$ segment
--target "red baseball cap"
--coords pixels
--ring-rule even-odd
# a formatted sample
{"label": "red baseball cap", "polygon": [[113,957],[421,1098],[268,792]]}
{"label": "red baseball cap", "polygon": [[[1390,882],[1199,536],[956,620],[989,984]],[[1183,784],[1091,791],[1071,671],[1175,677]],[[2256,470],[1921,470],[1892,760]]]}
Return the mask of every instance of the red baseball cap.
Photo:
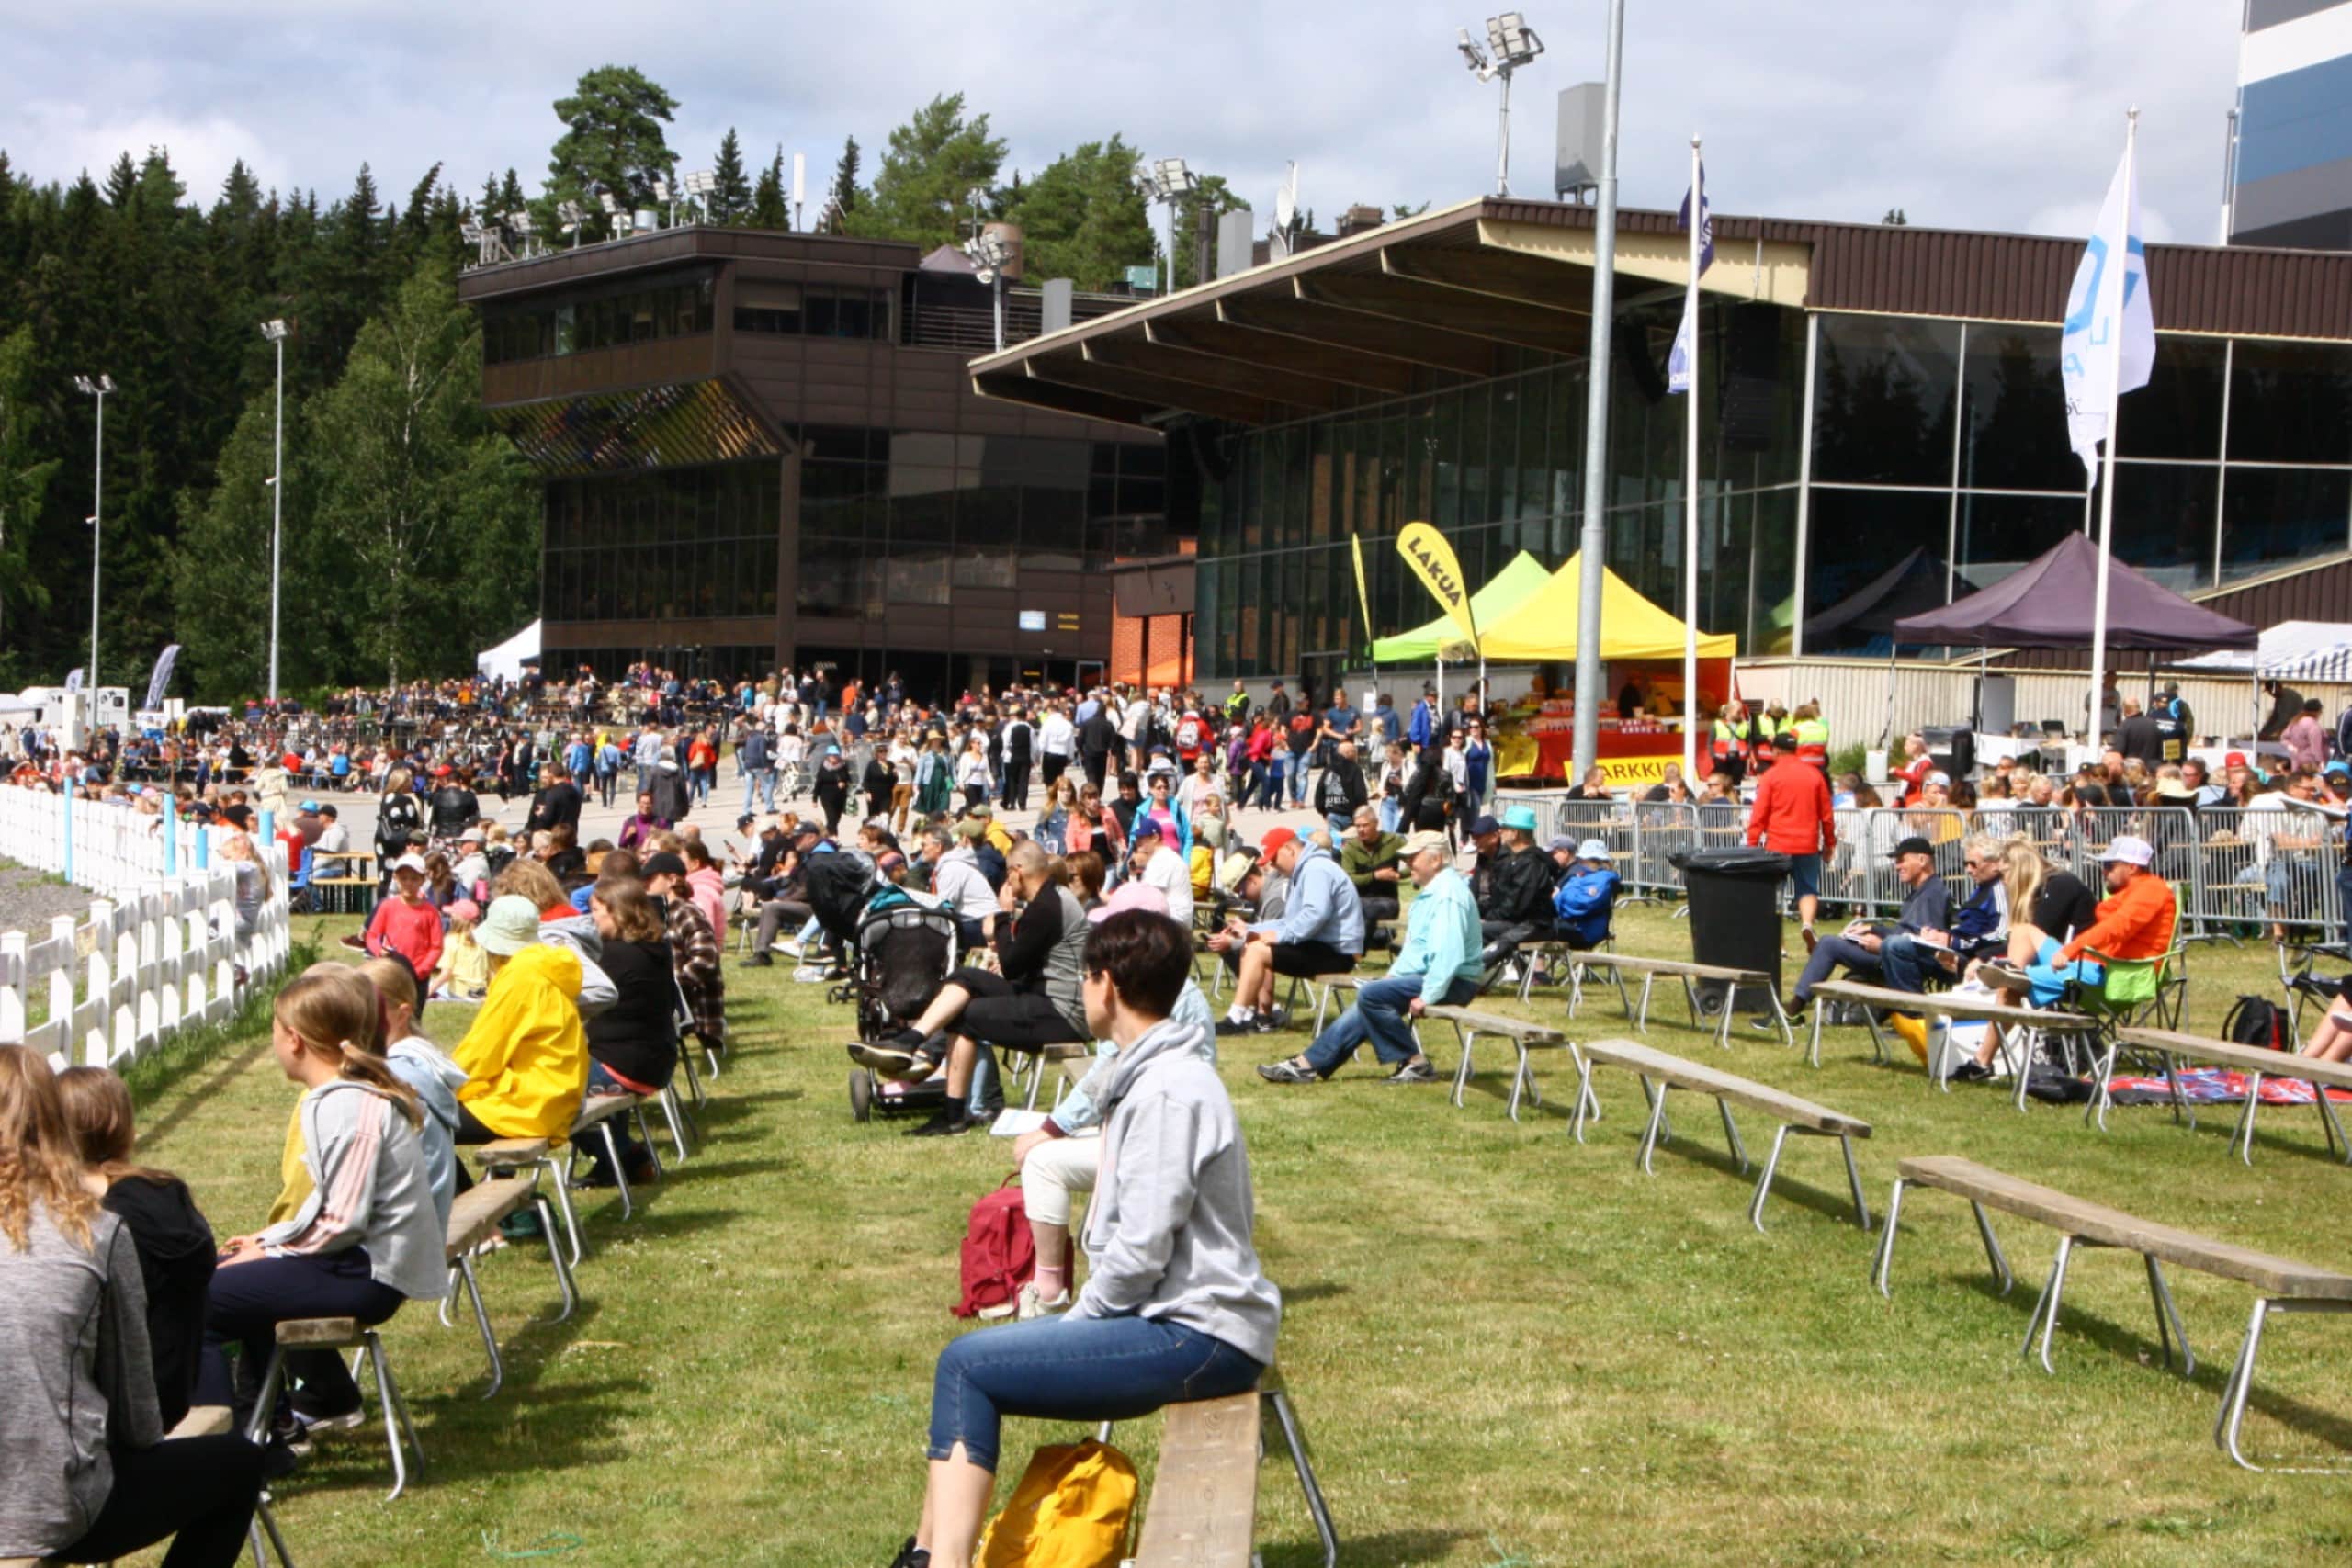
{"label": "red baseball cap", "polygon": [[1270,860],[1282,846],[1297,840],[1299,836],[1295,830],[1286,826],[1277,826],[1267,832],[1261,840],[1260,850],[1261,859]]}
{"label": "red baseball cap", "polygon": [[2233,751],[2226,754],[2224,766],[2233,768],[2248,766],[2248,759],[2244,752]]}

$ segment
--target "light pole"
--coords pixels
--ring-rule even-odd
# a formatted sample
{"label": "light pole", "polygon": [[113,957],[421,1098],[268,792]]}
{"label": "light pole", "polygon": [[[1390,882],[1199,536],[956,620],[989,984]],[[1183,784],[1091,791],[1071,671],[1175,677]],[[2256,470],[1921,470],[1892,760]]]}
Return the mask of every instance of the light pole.
{"label": "light pole", "polygon": [[974,263],[976,279],[991,288],[995,349],[1001,353],[1005,346],[1004,287],[1003,269],[1011,255],[1011,248],[1001,235],[984,232],[976,233],[964,249]]}
{"label": "light pole", "polygon": [[1158,159],[1148,171],[1139,173],[1138,184],[1148,198],[1168,208],[1168,237],[1165,255],[1166,272],[1162,296],[1174,292],[1174,247],[1178,209],[1185,197],[1198,188],[1198,177],[1191,172],[1184,158]]}
{"label": "light pole", "polygon": [[284,344],[288,333],[286,322],[281,318],[259,324],[264,338],[275,345],[277,367],[273,473],[269,482],[272,492],[272,525],[270,575],[270,615],[267,697],[274,705],[279,694],[280,570],[282,522]]}
{"label": "light pole", "polygon": [[1499,78],[1502,85],[1497,189],[1498,196],[1509,196],[1510,124],[1510,95],[1512,73],[1544,51],[1542,40],[1525,23],[1521,12],[1506,12],[1487,20],[1488,52],[1481,51],[1466,28],[1457,29],[1457,45],[1469,69],[1482,81]]}
{"label": "light pole", "polygon": [[1607,35],[1603,106],[1604,131],[1595,222],[1594,277],[1588,364],[1588,409],[1580,538],[1578,633],[1574,682],[1573,750],[1578,782],[1598,762],[1598,716],[1601,682],[1601,608],[1606,543],[1603,511],[1609,423],[1608,395],[1611,380],[1619,117],[1624,9],[1624,0],[1611,0]]}
{"label": "light pole", "polygon": [[96,399],[96,428],[94,469],[94,503],[89,524],[93,530],[92,598],[90,649],[84,688],[91,694],[92,712],[95,716],[96,691],[98,684],[101,526],[103,487],[103,424],[105,398],[117,389],[109,376],[102,375],[95,379],[83,375],[75,378],[76,389]]}

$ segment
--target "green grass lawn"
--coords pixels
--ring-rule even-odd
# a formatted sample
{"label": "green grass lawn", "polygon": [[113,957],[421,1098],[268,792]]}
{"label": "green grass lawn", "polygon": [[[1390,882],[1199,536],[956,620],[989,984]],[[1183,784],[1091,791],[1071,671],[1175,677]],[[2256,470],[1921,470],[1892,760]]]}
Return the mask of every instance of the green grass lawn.
{"label": "green grass lawn", "polygon": [[[1287,1299],[1281,1354],[1351,1565],[2033,1561],[2274,1564],[2352,1559],[2352,1495],[2342,1480],[2238,1472],[2210,1443],[2217,1397],[2252,1300],[2245,1288],[2177,1270],[2170,1280],[2199,1361],[2193,1380],[2163,1370],[2139,1259],[2101,1251],[2077,1255],[2049,1377],[2018,1350],[2055,1236],[1996,1218],[2019,1284],[1996,1295],[1964,1203],[1924,1191],[1906,1205],[1891,1303],[1867,1284],[1874,1237],[1855,1228],[1835,1146],[1792,1139],[1759,1235],[1708,1105],[1684,1097],[1652,1177],[1635,1168],[1639,1092],[1623,1075],[1596,1076],[1607,1113],[1581,1147],[1568,1134],[1566,1061],[1539,1058],[1553,1093],[1517,1126],[1502,1115],[1508,1048],[1487,1045],[1465,1110],[1448,1106],[1443,1087],[1385,1089],[1365,1062],[1317,1089],[1266,1086],[1250,1069],[1304,1038],[1228,1043],[1225,1065],[1254,1157],[1261,1251]],[[281,1518],[303,1563],[670,1562],[879,1566],[915,1518],[933,1355],[956,1333],[956,1250],[969,1203],[1008,1172],[1004,1141],[908,1141],[901,1122],[853,1123],[845,1101],[847,1019],[783,969],[729,971],[739,1048],[703,1118],[707,1146],[624,1226],[608,1194],[590,1194],[582,1309],[562,1326],[529,1325],[556,1298],[537,1245],[490,1257],[481,1274],[508,1354],[505,1391],[485,1403],[479,1339],[413,1304],[387,1330],[396,1369],[428,1450],[426,1475],[392,1505],[379,1427],[330,1438],[279,1492]],[[2015,1112],[2000,1089],[1929,1089],[1917,1065],[1872,1066],[1864,1031],[1829,1031],[1821,1069],[1743,1026],[1725,1056],[1668,1002],[1653,1017],[1651,1044],[1724,1064],[1874,1122],[1859,1156],[1874,1213],[1902,1156],[1953,1152],[2147,1214],[2326,1266],[2352,1267],[2342,1215],[2352,1176],[2326,1156],[2315,1112],[2266,1109],[2252,1169],[2227,1150],[2228,1111],[2188,1132],[2159,1108],[2119,1109],[2104,1135],[2062,1107]],[[156,1089],[142,1109],[143,1157],[183,1172],[220,1235],[253,1229],[269,1199],[290,1089],[253,1032]],[[2287,1316],[2269,1328],[2247,1430],[2251,1452],[2352,1459],[2352,1337],[2340,1319]],[[2272,990],[2267,949],[2196,948],[2189,1026],[2211,1032],[2238,992]],[[1259,1540],[1268,1568],[1320,1561],[1298,1493],[1277,1457],[1262,1472]],[[1687,956],[1687,928],[1650,906],[1620,916],[1626,951]],[[1071,1429],[1011,1423],[1007,1469]],[[1611,992],[1575,1024],[1594,1038],[1628,1032]],[[1148,1483],[1156,1420],[1121,1429]],[[460,1011],[435,1007],[427,1032],[453,1043]],[[1742,1129],[1759,1160],[1770,1129],[1751,1116]],[[1455,1054],[1442,1029],[1429,1043],[1443,1071]]]}

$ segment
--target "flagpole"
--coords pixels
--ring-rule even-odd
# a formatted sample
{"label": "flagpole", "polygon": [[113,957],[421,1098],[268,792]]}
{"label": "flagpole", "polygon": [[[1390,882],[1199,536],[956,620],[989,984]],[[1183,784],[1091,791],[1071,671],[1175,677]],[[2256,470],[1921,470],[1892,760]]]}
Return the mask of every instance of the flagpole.
{"label": "flagpole", "polygon": [[2109,598],[2123,349],[2123,303],[2129,289],[2129,241],[2132,237],[2129,221],[2135,186],[2136,126],[2139,110],[2134,107],[2128,111],[2123,185],[2126,214],[2125,254],[2115,259],[2124,279],[2117,292],[2117,316],[2110,333],[2113,365],[2108,390],[2098,534],[2096,543],[2093,637],[2088,678],[2087,745],[2095,750],[2104,742],[2101,712]]}
{"label": "flagpole", "polygon": [[1682,766],[1685,780],[1695,785],[1696,732],[1698,707],[1697,649],[1700,438],[1700,288],[1701,254],[1706,225],[1702,186],[1701,138],[1694,134],[1690,141],[1691,196],[1685,320],[1690,327],[1687,360],[1689,389],[1685,408],[1686,443],[1684,559],[1685,647],[1683,662]]}

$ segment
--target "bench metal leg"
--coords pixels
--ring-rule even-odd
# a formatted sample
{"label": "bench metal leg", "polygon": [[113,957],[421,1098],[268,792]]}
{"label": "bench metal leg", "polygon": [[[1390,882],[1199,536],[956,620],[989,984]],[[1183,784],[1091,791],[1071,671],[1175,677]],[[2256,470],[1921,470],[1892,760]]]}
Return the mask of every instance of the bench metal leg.
{"label": "bench metal leg", "polygon": [[1695,1032],[1702,1028],[1701,1014],[1695,987],[1688,976],[1679,977],[1685,995],[1687,1014],[1690,1027]]}
{"label": "bench metal leg", "polygon": [[2093,1051],[2094,1092],[2085,1112],[2086,1126],[2095,1123],[2102,1133],[2107,1131],[2107,1113],[2111,1102],[2109,1087],[2120,1051],[2120,1039],[2109,1037],[2103,1052]]}
{"label": "bench metal leg", "polygon": [[1751,1223],[1758,1231],[1763,1232],[1761,1214],[1779,1160],[1792,1128],[1783,1123],[1776,1132],[1772,1148],[1752,1198],[1749,1212]]}
{"label": "bench metal leg", "polygon": [[1854,1155],[1850,1134],[1841,1133],[1838,1134],[1849,1180],[1850,1192],[1855,1203],[1859,1226],[1867,1233],[1871,1225],[1870,1216],[1863,1190]]}
{"label": "bench metal leg", "polygon": [[2329,1097],[2326,1086],[2313,1082],[2312,1088],[2327,1137],[2329,1152],[2340,1155],[2346,1163],[2352,1163],[2352,1143],[2347,1143],[2342,1127]]}
{"label": "bench metal leg", "polygon": [[[663,1115],[673,1140],[677,1162],[682,1165],[687,1161],[690,1152],[686,1125],[691,1119],[673,1085],[665,1087],[659,1097]],[[1042,1058],[1035,1079],[1041,1080],[1044,1075]]]}
{"label": "bench metal leg", "polygon": [[2154,1255],[2143,1255],[2152,1297],[2156,1309],[2161,1348],[2167,1367],[2172,1363],[2172,1347],[2177,1342],[2180,1350],[2183,1377],[2194,1377],[2196,1361],[2185,1330],[2172,1299],[2159,1262]]}
{"label": "bench metal leg", "polygon": [[1647,1018],[1655,977],[1655,974],[1644,974],[1638,1014],[1635,1018],[1637,1032],[1645,1034],[1647,1031]]}
{"label": "bench metal leg", "polygon": [[1810,1009],[1810,1042],[1808,1049],[1808,1064],[1817,1069],[1820,1066],[1820,1056],[1823,1005],[1816,1000]]}
{"label": "bench metal leg", "polygon": [[[617,1140],[607,1119],[597,1124],[597,1130],[605,1145],[608,1162],[623,1208],[624,1220],[633,1217],[633,1201],[624,1163],[621,1158]],[[650,1142],[646,1147],[650,1151]]]}
{"label": "bench metal leg", "polygon": [[2250,1168],[2252,1145],[2256,1111],[2259,1105],[2259,1094],[2263,1075],[2257,1072],[2247,1075],[2246,1098],[2233,1138],[2239,1145],[2243,1162]]}
{"label": "bench metal leg", "polygon": [[694,1056],[693,1045],[696,1038],[689,1033],[682,1035],[678,1064],[687,1081],[689,1096],[694,1108],[699,1110],[707,1104],[707,1097]]}
{"label": "bench metal leg", "polygon": [[2339,1314],[2352,1312],[2352,1302],[2278,1299],[2257,1299],[2252,1308],[2247,1332],[2230,1378],[2225,1382],[2214,1431],[2214,1441],[2236,1464],[2250,1471],[2311,1474],[2347,1474],[2342,1467],[2267,1467],[2256,1464],[2243,1453],[2240,1439],[2245,1407],[2248,1398],[2263,1329],[2271,1311]]}
{"label": "bench metal leg", "polygon": [[1777,986],[1767,986],[1772,1015],[1782,1036],[1784,1044],[1792,1050],[1795,1045],[1793,1029],[1786,1011]]}
{"label": "bench metal leg", "polygon": [[562,1304],[557,1314],[547,1322],[559,1323],[569,1320],[576,1307],[578,1297],[575,1280],[561,1240],[556,1233],[547,1197],[543,1194],[535,1194],[534,1204],[544,1238],[548,1245],[551,1261],[559,1282]]}
{"label": "bench metal leg", "polygon": [[1543,1104],[1540,1089],[1532,1071],[1531,1055],[1524,1043],[1515,1042],[1518,1046],[1518,1064],[1509,1100],[1509,1116],[1516,1123],[1519,1120],[1519,1109],[1522,1094],[1539,1109]]}
{"label": "bench metal leg", "polygon": [[1740,1175],[1745,1176],[1750,1168],[1751,1163],[1742,1143],[1727,1100],[1719,1098],[1717,1103],[1730,1149],[1738,1162]]}
{"label": "bench metal leg", "polygon": [[495,1396],[503,1383],[503,1363],[500,1351],[481,1293],[472,1255],[469,1252],[460,1255],[458,1273],[470,1303],[490,1364],[491,1375],[489,1384],[481,1397],[486,1400]]}
{"label": "bench metal leg", "polygon": [[2014,1286],[2014,1275],[1999,1245],[1990,1223],[1989,1216],[1981,1202],[1972,1200],[1971,1206],[1989,1261],[1999,1283],[1999,1293],[2005,1297]]}
{"label": "bench metal leg", "polygon": [[1875,1064],[1891,1066],[1896,1059],[1888,1045],[1874,1008],[1865,1007],[1863,1010],[1872,1044]]}
{"label": "bench metal leg", "polygon": [[646,1152],[649,1162],[657,1178],[666,1174],[664,1164],[655,1145],[652,1132],[646,1114],[645,1102],[640,1100],[630,1107],[629,1113],[637,1136]]}
{"label": "bench metal leg", "polygon": [[1261,1391],[1261,1407],[1273,1410],[1322,1548],[1325,1568],[1336,1568],[1339,1559],[1339,1543],[1335,1528],[1308,1457],[1300,1426],[1285,1391],[1279,1389]]}
{"label": "bench metal leg", "polygon": [[1645,1174],[1652,1174],[1652,1153],[1658,1141],[1663,1123],[1668,1086],[1662,1082],[1654,1086],[1645,1076],[1639,1079],[1651,1110],[1651,1116],[1638,1152],[1638,1164]]}
{"label": "bench metal leg", "polygon": [[379,1334],[373,1328],[363,1331],[364,1349],[372,1368],[381,1406],[396,1483],[386,1500],[395,1500],[407,1485],[409,1471],[402,1447],[402,1435],[414,1452],[416,1470],[421,1474],[424,1468],[424,1454],[390,1371]]}
{"label": "bench metal leg", "polygon": [[1882,1237],[1873,1260],[1872,1280],[1882,1297],[1891,1297],[1889,1277],[1903,1195],[1905,1182],[1899,1175],[1893,1183]]}
{"label": "bench metal leg", "polygon": [[2051,1275],[2046,1282],[2040,1306],[2040,1323],[2029,1325],[2025,1352],[2030,1355],[2036,1326],[2040,1328],[2041,1341],[2039,1359],[2046,1372],[2055,1375],[2050,1356],[2051,1343],[2059,1312],[2064,1277],[2076,1238],[2062,1235]]}
{"label": "bench metal leg", "polygon": [[258,1386],[257,1397],[245,1434],[248,1441],[257,1444],[266,1443],[273,1423],[277,1395],[284,1375],[284,1348],[274,1344],[266,1360]]}
{"label": "bench metal leg", "polygon": [[249,1529],[249,1538],[255,1568],[266,1568],[264,1548],[265,1538],[281,1568],[296,1568],[270,1506],[272,1497],[266,1487],[257,1496],[254,1521]]}

